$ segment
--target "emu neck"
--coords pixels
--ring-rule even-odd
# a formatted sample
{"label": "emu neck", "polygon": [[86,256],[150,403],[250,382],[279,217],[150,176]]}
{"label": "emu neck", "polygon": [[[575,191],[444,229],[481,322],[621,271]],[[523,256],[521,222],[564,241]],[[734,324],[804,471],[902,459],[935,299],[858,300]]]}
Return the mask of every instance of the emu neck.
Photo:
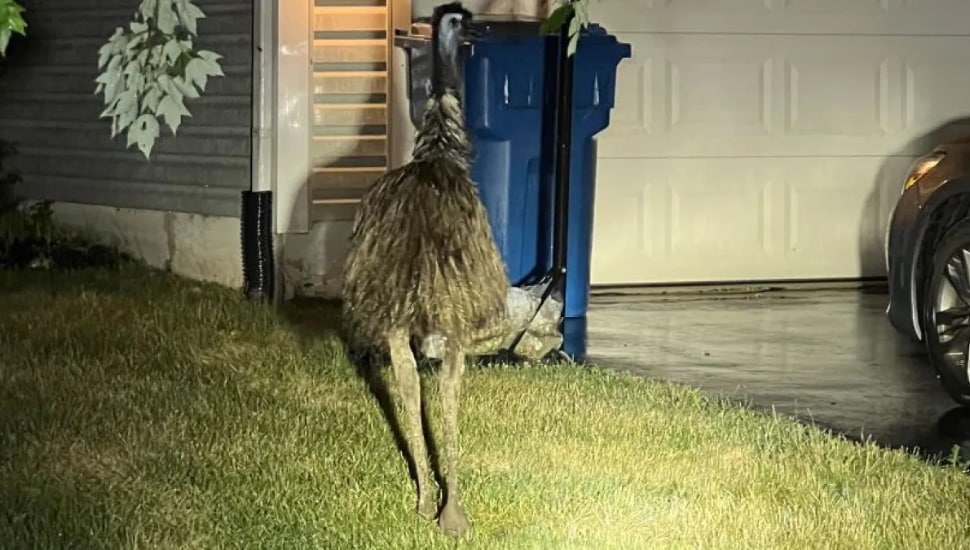
{"label": "emu neck", "polygon": [[422,130],[417,134],[413,157],[415,161],[451,161],[467,172],[470,165],[470,152],[469,141],[465,130],[462,107],[456,96],[447,92],[439,96],[435,95],[429,100],[423,118]]}
{"label": "emu neck", "polygon": [[459,48],[453,37],[440,38],[436,33],[432,38],[432,49],[433,53],[431,82],[432,86],[432,96],[438,99],[449,93],[454,94],[461,88],[461,73],[459,69]]}

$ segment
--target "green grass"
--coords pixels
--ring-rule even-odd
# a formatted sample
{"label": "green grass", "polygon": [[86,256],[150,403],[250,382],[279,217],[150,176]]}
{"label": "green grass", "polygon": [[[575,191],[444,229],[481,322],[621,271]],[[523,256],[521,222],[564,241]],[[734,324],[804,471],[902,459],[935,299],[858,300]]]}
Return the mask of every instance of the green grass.
{"label": "green grass", "polygon": [[[0,273],[0,548],[450,548],[455,544],[414,513],[413,487],[381,410],[327,327],[335,322],[326,308],[304,308],[286,317],[237,299],[237,293],[131,267],[117,273]],[[970,479],[955,468],[934,466],[908,454],[839,440],[813,428],[706,399],[696,391],[599,369],[560,367],[469,368],[464,384],[461,418],[465,504],[476,531],[462,546],[481,548],[966,548],[970,543]],[[426,378],[434,416],[438,415],[434,378]]]}

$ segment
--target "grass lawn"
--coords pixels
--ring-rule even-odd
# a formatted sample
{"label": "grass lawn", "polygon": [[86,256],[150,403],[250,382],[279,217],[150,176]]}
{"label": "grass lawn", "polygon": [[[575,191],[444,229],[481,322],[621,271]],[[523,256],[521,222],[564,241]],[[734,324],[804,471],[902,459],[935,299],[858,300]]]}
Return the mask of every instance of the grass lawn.
{"label": "grass lawn", "polygon": [[[329,329],[335,321],[326,308],[303,308],[286,316],[240,301],[237,293],[127,266],[121,272],[53,273],[0,272],[0,548],[450,548],[455,544],[413,513],[414,491],[382,412]],[[476,531],[462,546],[481,548],[967,548],[970,544],[970,478],[953,467],[933,466],[905,453],[849,443],[809,427],[710,400],[691,390],[598,369],[563,367],[470,368],[465,379],[461,415],[463,499]],[[435,391],[434,378],[426,377],[427,390]]]}

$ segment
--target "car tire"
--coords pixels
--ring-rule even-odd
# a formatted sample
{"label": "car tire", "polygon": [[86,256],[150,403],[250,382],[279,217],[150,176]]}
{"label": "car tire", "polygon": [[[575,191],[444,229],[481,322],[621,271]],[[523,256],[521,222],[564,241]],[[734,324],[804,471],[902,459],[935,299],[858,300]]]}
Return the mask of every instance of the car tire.
{"label": "car tire", "polygon": [[[926,273],[924,290],[920,302],[923,339],[931,362],[939,377],[944,390],[961,406],[970,406],[970,380],[968,376],[967,363],[970,359],[970,219],[956,224],[947,231],[934,250]],[[962,273],[963,284],[959,291],[953,281],[960,282]],[[963,342],[965,338],[966,343],[951,347],[950,342]]]}

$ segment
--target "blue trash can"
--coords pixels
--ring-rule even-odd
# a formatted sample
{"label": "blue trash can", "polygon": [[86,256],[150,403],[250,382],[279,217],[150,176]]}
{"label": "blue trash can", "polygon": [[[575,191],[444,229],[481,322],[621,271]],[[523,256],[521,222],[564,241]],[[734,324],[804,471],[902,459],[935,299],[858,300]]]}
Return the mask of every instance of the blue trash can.
{"label": "blue trash can", "polygon": [[[558,36],[540,36],[541,19],[507,19],[483,16],[474,21],[482,36],[476,40],[465,63],[463,106],[474,149],[472,171],[512,285],[519,286],[535,283],[552,268],[554,194],[555,112],[554,70],[546,71],[547,64],[555,64],[558,56]],[[581,34],[574,61],[573,101],[567,249],[566,323],[566,336],[565,351],[573,357],[585,355],[585,317],[588,307],[596,164],[595,135],[607,127],[615,96],[616,65],[631,55],[630,45],[620,43],[600,26],[592,24]],[[409,68],[410,117],[418,128],[430,86],[430,29],[425,28],[421,35],[399,31],[395,44],[408,50]]]}
{"label": "blue trash can", "polygon": [[[475,152],[472,174],[477,183],[513,285],[531,284],[547,273],[552,266],[554,196],[553,163],[555,147],[554,71],[545,72],[546,63],[553,67],[558,57],[558,37],[513,38],[489,35],[477,42],[465,66],[465,95],[466,125],[474,140]],[[580,38],[574,62],[572,133],[570,168],[566,303],[565,318],[585,317],[588,307],[596,164],[595,136],[608,126],[615,97],[616,68],[620,61],[631,56],[630,44],[621,44],[598,25],[589,25]]]}

